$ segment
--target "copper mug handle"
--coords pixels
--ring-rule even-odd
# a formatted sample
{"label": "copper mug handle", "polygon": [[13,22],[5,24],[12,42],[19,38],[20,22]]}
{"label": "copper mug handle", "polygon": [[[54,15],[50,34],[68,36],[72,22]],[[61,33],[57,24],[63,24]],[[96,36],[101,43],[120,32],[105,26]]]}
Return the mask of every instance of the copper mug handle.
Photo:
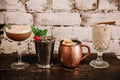
{"label": "copper mug handle", "polygon": [[83,44],[79,45],[82,47],[86,47],[88,50],[88,52],[83,56],[82,56],[81,60],[85,59],[86,57],[90,55],[91,51],[90,52],[90,47],[87,45]]}

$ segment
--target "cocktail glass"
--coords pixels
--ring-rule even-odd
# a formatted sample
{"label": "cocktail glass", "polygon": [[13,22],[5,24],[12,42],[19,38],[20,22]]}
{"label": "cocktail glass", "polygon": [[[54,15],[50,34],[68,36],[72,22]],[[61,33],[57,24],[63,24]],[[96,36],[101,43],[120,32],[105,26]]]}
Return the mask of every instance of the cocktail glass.
{"label": "cocktail glass", "polygon": [[92,27],[92,35],[93,43],[93,47],[97,52],[97,59],[96,60],[92,60],[90,63],[91,66],[95,68],[105,68],[109,67],[109,63],[103,60],[102,58],[103,52],[107,50],[109,47],[111,37],[112,29],[111,25],[105,24],[94,24]]}
{"label": "cocktail glass", "polygon": [[40,68],[51,68],[52,64],[53,56],[54,46],[55,42],[55,38],[51,36],[47,36],[43,37],[42,41],[35,41],[35,44],[36,54],[38,62],[37,66]]}
{"label": "cocktail glass", "polygon": [[27,26],[18,26],[14,25],[12,26],[8,26],[5,28],[5,32],[8,38],[10,38],[12,40],[17,41],[18,47],[17,45],[18,58],[18,62],[12,63],[11,66],[12,68],[17,69],[23,69],[29,66],[29,64],[25,62],[22,62],[21,52],[23,51],[20,51],[19,46],[21,45],[21,41],[23,41],[27,39],[27,37],[28,39],[31,34],[31,28]]}

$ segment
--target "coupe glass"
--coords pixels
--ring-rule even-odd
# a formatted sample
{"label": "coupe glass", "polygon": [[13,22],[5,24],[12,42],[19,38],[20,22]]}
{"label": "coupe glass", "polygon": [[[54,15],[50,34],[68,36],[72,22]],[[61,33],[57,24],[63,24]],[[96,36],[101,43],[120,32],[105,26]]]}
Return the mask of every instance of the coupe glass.
{"label": "coupe glass", "polygon": [[22,52],[19,47],[21,45],[21,41],[23,41],[27,39],[31,34],[31,28],[27,26],[19,26],[15,25],[17,26],[14,25],[12,26],[8,26],[5,28],[5,32],[8,38],[10,38],[12,40],[17,41],[18,45],[17,47],[18,57],[18,62],[12,63],[11,66],[12,68],[17,69],[23,69],[29,66],[29,64],[25,62],[22,62],[21,53]]}
{"label": "coupe glass", "polygon": [[105,68],[109,67],[109,63],[103,60],[102,58],[103,52],[109,48],[110,41],[111,37],[112,29],[111,25],[105,24],[97,24],[97,23],[93,25],[92,28],[92,35],[93,43],[93,47],[97,52],[97,59],[96,60],[92,60],[90,63],[91,66],[95,68]]}

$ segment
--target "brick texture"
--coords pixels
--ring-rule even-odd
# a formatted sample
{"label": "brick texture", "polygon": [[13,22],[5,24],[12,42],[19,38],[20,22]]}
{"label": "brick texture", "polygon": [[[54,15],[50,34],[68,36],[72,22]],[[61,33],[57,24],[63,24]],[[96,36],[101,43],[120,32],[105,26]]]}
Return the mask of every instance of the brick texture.
{"label": "brick texture", "polygon": [[4,13],[1,12],[0,15],[0,23],[3,24],[4,24]]}
{"label": "brick texture", "polygon": [[[59,52],[58,51],[60,40],[67,38],[72,39],[77,39],[81,41],[82,43],[90,46],[92,52],[97,52],[93,49],[92,44],[92,24],[96,22],[111,21],[116,21],[115,25],[112,27],[113,29],[110,47],[109,48],[106,52],[113,52],[117,54],[115,55],[120,55],[120,26],[120,0],[0,0],[0,24],[28,25],[30,26],[33,25],[39,28],[44,29],[48,29],[47,37],[48,36],[53,36],[56,38],[55,47],[54,51],[57,52]],[[15,47],[10,47],[12,46],[16,46],[16,44],[14,41],[10,42],[7,40],[5,35],[5,39],[2,40],[2,48],[4,48],[4,53],[8,53],[15,52]],[[24,52],[27,48],[27,44],[29,40],[30,42],[30,49],[31,53],[35,53],[35,48],[33,38],[34,35],[32,34],[30,38],[26,41],[24,41],[22,45],[23,46],[23,50]]]}
{"label": "brick texture", "polygon": [[20,11],[25,12],[26,10],[25,11],[25,6],[22,4],[20,0],[0,0],[0,9],[5,9],[7,11]]}
{"label": "brick texture", "polygon": [[19,24],[24,25],[32,25],[33,23],[33,16],[31,14],[22,12],[5,12],[4,17],[5,15],[4,20],[5,18],[5,23],[8,24],[16,24],[21,25]]}
{"label": "brick texture", "polygon": [[97,0],[75,0],[77,8],[80,10],[92,10],[97,8]]}
{"label": "brick texture", "polygon": [[83,14],[82,19],[82,23],[81,24],[85,26],[90,25],[91,25],[96,22],[100,22],[109,21],[116,21],[116,24],[119,25],[120,25],[120,19],[119,21],[120,17],[120,13],[118,12],[114,13],[116,12],[112,13],[90,13],[92,14],[89,13]]}
{"label": "brick texture", "polygon": [[77,13],[36,13],[35,15],[34,13],[35,19],[35,25],[79,25],[80,24],[80,20],[81,20],[79,16],[81,16]]}
{"label": "brick texture", "polygon": [[103,10],[117,10],[118,8],[118,1],[120,0],[99,0],[99,5],[98,9]]}
{"label": "brick texture", "polygon": [[52,0],[52,9],[55,10],[71,10],[71,5],[72,3],[68,0]]}
{"label": "brick texture", "polygon": [[26,2],[26,7],[29,13],[30,12],[41,12],[46,11],[47,7],[47,0],[30,0]]}

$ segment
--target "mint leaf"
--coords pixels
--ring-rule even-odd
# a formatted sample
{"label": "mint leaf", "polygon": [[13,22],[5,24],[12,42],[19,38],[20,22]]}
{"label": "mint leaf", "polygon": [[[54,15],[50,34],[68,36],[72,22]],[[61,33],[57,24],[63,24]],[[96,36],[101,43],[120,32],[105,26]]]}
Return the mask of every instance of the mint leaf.
{"label": "mint leaf", "polygon": [[41,36],[45,36],[46,35],[48,30],[46,29],[41,31]]}
{"label": "mint leaf", "polygon": [[5,26],[9,29],[11,29],[10,25],[7,25]]}
{"label": "mint leaf", "polygon": [[38,27],[37,26],[36,31],[39,33],[40,32]]}
{"label": "mint leaf", "polygon": [[38,35],[38,30],[33,26],[31,26],[31,29],[34,34],[34,35]]}
{"label": "mint leaf", "polygon": [[42,30],[33,26],[31,26],[31,29],[34,34],[34,35],[41,36],[45,36],[46,35],[48,30],[46,29]]}

